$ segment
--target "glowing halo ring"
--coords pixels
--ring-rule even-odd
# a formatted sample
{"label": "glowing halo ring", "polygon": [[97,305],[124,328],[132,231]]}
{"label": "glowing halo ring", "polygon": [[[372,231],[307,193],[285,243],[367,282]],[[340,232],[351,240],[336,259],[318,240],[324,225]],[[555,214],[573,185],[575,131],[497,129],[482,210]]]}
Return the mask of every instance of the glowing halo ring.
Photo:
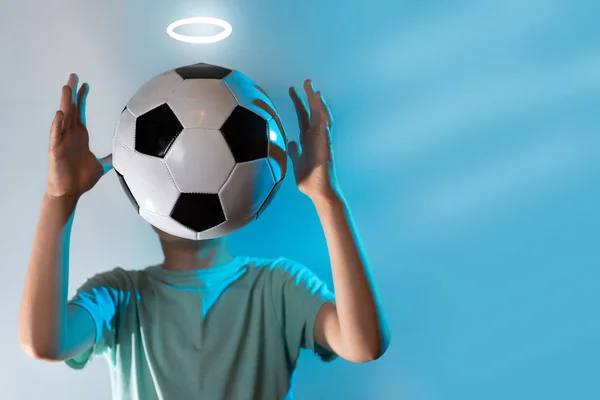
{"label": "glowing halo ring", "polygon": [[[178,20],[170,24],[167,28],[168,35],[177,40],[188,43],[215,43],[225,39],[232,33],[232,26],[228,22],[221,19],[210,17],[192,17]],[[208,24],[218,26],[224,29],[223,31],[217,34],[210,36],[191,36],[179,34],[174,32],[174,29],[189,24]]]}

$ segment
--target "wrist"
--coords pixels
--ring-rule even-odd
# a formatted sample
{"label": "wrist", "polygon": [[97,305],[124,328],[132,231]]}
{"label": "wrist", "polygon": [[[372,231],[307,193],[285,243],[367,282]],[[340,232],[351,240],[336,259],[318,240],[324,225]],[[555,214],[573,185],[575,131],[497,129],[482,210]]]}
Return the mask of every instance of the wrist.
{"label": "wrist", "polygon": [[342,194],[338,191],[331,190],[333,191],[317,196],[310,197],[313,204],[319,213],[326,211],[329,211],[337,209],[344,209],[346,204],[345,200]]}
{"label": "wrist", "polygon": [[64,196],[56,196],[49,193],[45,191],[43,198],[43,203],[51,207],[58,207],[62,209],[70,210],[74,209],[78,202],[79,196],[66,195]]}
{"label": "wrist", "polygon": [[68,235],[72,226],[72,223],[74,218],[78,197],[68,196],[54,196],[50,194],[44,194],[42,202],[40,218],[39,224],[45,225],[45,229],[49,229],[52,234],[60,233]]}

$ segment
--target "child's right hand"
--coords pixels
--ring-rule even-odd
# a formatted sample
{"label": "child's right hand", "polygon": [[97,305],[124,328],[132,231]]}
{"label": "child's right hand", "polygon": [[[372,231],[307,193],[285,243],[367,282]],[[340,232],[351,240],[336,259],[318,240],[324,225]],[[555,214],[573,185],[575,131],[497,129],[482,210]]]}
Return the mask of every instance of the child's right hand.
{"label": "child's right hand", "polygon": [[48,183],[45,194],[54,197],[69,197],[78,198],[93,187],[105,173],[112,169],[112,155],[108,155],[103,159],[99,159],[89,150],[89,138],[86,126],[85,112],[87,95],[89,91],[89,85],[84,83],[78,92],[78,78],[76,74],[71,74],[67,85],[63,86],[60,108],[56,113],[50,132]]}

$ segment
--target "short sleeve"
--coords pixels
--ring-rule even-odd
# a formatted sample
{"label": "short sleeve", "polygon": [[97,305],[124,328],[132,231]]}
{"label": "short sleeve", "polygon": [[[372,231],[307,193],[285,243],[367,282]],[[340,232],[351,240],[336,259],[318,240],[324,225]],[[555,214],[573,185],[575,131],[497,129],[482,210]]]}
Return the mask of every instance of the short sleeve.
{"label": "short sleeve", "polygon": [[309,269],[303,265],[284,258],[275,260],[270,268],[271,288],[272,297],[275,313],[284,332],[288,353],[294,363],[297,358],[301,348],[309,349],[324,361],[330,361],[336,358],[335,354],[320,346],[314,341],[314,328],[317,316],[322,306],[327,302],[334,302],[334,296],[325,283],[321,280]]}
{"label": "short sleeve", "polygon": [[88,279],[77,291],[75,295],[69,302],[69,306],[75,305],[84,309],[91,316],[95,326],[95,340],[92,346],[80,355],[65,361],[68,366],[74,369],[83,369],[94,355],[105,354],[109,349],[114,348],[120,306],[126,301],[127,285],[126,272],[120,268],[116,268],[110,271],[98,274]]}

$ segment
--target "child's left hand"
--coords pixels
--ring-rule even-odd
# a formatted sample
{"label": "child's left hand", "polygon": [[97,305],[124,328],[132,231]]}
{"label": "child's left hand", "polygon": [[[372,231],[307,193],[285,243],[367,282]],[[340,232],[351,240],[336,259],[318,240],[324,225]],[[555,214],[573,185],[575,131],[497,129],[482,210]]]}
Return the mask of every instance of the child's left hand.
{"label": "child's left hand", "polygon": [[330,110],[320,92],[316,91],[311,81],[307,79],[304,83],[304,88],[307,95],[309,109],[294,87],[290,87],[289,92],[294,104],[298,117],[298,122],[300,130],[299,143],[291,140],[288,145],[289,156],[292,162],[297,185],[299,190],[314,201],[331,199],[341,196],[334,168],[331,140],[331,134],[333,126],[333,118]]}

